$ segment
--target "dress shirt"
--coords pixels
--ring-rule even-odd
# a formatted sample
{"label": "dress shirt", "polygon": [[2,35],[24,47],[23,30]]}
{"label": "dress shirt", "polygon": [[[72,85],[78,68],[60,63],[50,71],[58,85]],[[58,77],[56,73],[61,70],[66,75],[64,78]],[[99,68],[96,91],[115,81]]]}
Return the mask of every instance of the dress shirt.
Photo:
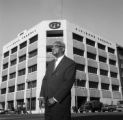
{"label": "dress shirt", "polygon": [[55,58],[55,69],[61,61],[63,59],[64,55],[60,56],[59,58]]}

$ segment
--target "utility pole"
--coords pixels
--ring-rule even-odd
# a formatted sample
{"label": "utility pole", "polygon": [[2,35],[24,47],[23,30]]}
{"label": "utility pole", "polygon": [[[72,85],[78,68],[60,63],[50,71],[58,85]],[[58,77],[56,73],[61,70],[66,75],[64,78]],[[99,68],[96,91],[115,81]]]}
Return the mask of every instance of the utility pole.
{"label": "utility pole", "polygon": [[28,81],[26,81],[29,86],[29,82],[30,82],[30,86],[27,87],[30,87],[30,96],[29,101],[30,105],[29,103],[29,110],[31,115],[32,113],[31,108],[32,110],[31,104],[32,106],[31,102],[32,104],[32,81],[28,79],[26,80]]}
{"label": "utility pole", "polygon": [[32,101],[32,81],[30,81],[30,114],[32,114],[31,110],[32,106],[31,108],[32,103],[31,105]]}

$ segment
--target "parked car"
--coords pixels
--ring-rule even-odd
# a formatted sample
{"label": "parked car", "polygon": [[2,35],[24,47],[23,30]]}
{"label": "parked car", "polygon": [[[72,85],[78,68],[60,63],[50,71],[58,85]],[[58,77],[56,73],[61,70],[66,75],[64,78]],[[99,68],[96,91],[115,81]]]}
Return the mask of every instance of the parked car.
{"label": "parked car", "polygon": [[123,106],[121,105],[116,107],[116,111],[121,112],[123,112]]}
{"label": "parked car", "polygon": [[110,112],[116,111],[116,106],[114,105],[103,104],[102,108],[102,112],[107,112],[105,111]]}
{"label": "parked car", "polygon": [[116,111],[121,112],[123,111],[123,101],[121,100],[122,101],[118,101],[117,104]]}
{"label": "parked car", "polygon": [[79,110],[81,113],[86,112],[90,112],[88,111],[95,112],[96,111],[101,112],[102,106],[104,104],[99,101],[95,100],[91,101],[86,102],[83,106],[82,104]]}

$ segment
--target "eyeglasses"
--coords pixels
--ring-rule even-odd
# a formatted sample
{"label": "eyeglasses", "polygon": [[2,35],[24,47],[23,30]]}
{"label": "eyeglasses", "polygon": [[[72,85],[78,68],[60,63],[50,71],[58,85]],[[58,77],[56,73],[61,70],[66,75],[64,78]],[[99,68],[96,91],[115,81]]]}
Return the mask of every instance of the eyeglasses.
{"label": "eyeglasses", "polygon": [[65,46],[57,45],[52,45],[51,48],[57,48],[62,47],[63,48]]}

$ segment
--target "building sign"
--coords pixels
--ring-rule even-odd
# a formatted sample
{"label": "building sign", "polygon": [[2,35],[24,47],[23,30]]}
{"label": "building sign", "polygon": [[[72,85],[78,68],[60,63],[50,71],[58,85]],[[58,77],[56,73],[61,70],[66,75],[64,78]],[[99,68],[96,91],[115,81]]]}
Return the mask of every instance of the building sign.
{"label": "building sign", "polygon": [[57,29],[61,27],[61,23],[59,22],[53,22],[49,24],[49,27],[52,29]]}

